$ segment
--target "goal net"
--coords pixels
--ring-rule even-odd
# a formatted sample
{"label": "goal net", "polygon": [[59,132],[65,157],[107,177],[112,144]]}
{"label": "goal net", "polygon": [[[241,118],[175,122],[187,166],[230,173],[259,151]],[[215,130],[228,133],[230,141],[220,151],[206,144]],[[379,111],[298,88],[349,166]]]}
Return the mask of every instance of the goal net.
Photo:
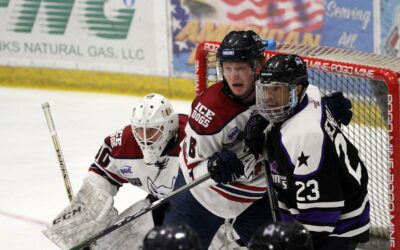
{"label": "goal net", "polygon": [[[400,214],[397,214],[400,209],[400,188],[399,184],[400,178],[400,161],[399,157],[400,151],[399,91],[400,65],[400,59],[361,52],[333,48],[283,44],[277,46],[276,51],[265,50],[266,59],[278,53],[292,53],[301,56],[307,64],[309,71],[309,83],[319,87],[322,95],[340,91],[352,101],[353,117],[351,123],[347,126],[342,126],[344,132],[356,146],[369,172],[369,195],[371,208],[370,212],[372,229],[371,231],[372,243],[379,241],[379,249],[400,249]],[[202,42],[197,47],[195,59],[195,90],[197,96],[210,85],[223,79],[216,66],[216,52],[219,46],[219,42]]]}

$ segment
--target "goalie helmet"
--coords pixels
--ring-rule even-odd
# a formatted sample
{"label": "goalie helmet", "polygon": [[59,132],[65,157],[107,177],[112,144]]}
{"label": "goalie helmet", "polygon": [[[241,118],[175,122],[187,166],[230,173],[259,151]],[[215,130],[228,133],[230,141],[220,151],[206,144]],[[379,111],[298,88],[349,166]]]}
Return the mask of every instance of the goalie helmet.
{"label": "goalie helmet", "polygon": [[253,236],[248,246],[248,250],[262,250],[266,249],[271,250],[313,250],[312,241],[311,235],[306,228],[299,223],[295,222],[275,222],[277,223],[268,224],[260,228]]}
{"label": "goalie helmet", "polygon": [[246,31],[232,31],[224,37],[217,52],[217,59],[220,66],[222,69],[222,64],[227,61],[232,61],[249,62],[254,70],[257,64],[264,61],[264,46],[260,37],[252,30]]}
{"label": "goalie helmet", "polygon": [[145,96],[133,109],[133,113],[131,122],[133,134],[143,153],[143,159],[146,164],[154,164],[162,161],[161,157],[168,153],[167,150],[167,146],[171,140],[174,140],[178,134],[179,123],[178,118],[178,114],[174,113],[172,106],[168,99],[161,95],[152,93]]}
{"label": "goalie helmet", "polygon": [[184,224],[177,225],[169,225],[159,226],[154,228],[147,233],[143,241],[143,250],[198,250],[202,249],[201,246],[200,241],[196,233],[188,226]]}
{"label": "goalie helmet", "polygon": [[[256,83],[256,108],[261,115],[265,117],[269,121],[273,123],[284,121],[294,112],[294,109],[304,96],[308,85],[308,77],[306,64],[301,57],[293,54],[286,55],[282,54],[278,54],[266,61],[261,70],[258,81]],[[297,89],[298,84],[303,86],[302,91],[298,96]]]}

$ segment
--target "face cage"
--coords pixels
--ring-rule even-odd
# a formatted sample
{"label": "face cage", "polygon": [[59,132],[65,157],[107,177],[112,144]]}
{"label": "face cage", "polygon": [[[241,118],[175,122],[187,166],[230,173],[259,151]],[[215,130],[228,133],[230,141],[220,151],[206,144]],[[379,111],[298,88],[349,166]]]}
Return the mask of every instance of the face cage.
{"label": "face cage", "polygon": [[[262,83],[258,80],[256,83],[256,101],[255,110],[267,120],[272,123],[276,123],[281,122],[288,118],[294,111],[294,107],[297,105],[298,101],[296,89],[296,86],[294,85],[282,82],[276,82]],[[278,107],[269,107],[267,97],[266,95],[270,88],[274,88],[277,87],[287,87],[288,91],[288,98],[287,103]]]}
{"label": "face cage", "polygon": [[[153,164],[160,160],[161,155],[172,135],[172,131],[169,130],[173,121],[171,119],[162,122],[144,123],[146,124],[140,123],[133,123],[134,128],[132,128],[133,134],[142,151],[143,159],[146,164]],[[147,138],[146,132],[146,128],[151,128],[156,130],[152,137]],[[143,129],[143,138],[138,134],[136,130],[137,128]],[[155,141],[151,141],[155,136],[161,133],[161,135]]]}

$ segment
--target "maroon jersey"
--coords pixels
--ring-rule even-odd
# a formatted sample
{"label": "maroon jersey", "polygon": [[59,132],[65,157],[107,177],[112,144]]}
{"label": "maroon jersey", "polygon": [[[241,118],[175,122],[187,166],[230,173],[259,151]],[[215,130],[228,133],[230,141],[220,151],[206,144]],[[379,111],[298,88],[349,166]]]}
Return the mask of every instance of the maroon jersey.
{"label": "maroon jersey", "polygon": [[184,137],[184,130],[188,117],[180,113],[179,118],[179,132],[178,136],[172,144],[171,148],[165,156],[160,157],[160,161],[155,164],[145,164],[143,160],[143,155],[141,150],[133,135],[131,124],[106,137],[95,158],[95,162],[91,166],[89,170],[101,175],[118,187],[128,182],[159,198],[163,197],[172,191],[178,173],[179,165],[178,158],[180,150],[180,143]]}

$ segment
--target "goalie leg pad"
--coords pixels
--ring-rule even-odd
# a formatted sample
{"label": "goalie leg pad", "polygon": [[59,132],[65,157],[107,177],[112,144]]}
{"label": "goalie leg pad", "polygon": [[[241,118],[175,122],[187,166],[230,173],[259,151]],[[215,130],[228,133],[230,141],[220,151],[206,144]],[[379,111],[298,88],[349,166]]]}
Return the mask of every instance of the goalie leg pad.
{"label": "goalie leg pad", "polygon": [[[153,220],[151,211],[144,214],[136,219],[123,226],[99,239],[95,243],[91,245],[91,250],[114,250],[135,249],[139,249],[145,236],[154,226]],[[149,200],[141,200],[125,210],[118,217],[114,223],[126,217],[131,214],[140,210],[146,206],[150,205]]]}
{"label": "goalie leg pad", "polygon": [[90,181],[90,178],[86,178],[82,187],[69,205],[53,220],[52,224],[47,226],[42,232],[45,236],[62,249],[68,249],[93,235],[101,231],[111,224],[117,217],[117,212],[113,206],[113,195],[103,189],[99,188],[97,184]]}

